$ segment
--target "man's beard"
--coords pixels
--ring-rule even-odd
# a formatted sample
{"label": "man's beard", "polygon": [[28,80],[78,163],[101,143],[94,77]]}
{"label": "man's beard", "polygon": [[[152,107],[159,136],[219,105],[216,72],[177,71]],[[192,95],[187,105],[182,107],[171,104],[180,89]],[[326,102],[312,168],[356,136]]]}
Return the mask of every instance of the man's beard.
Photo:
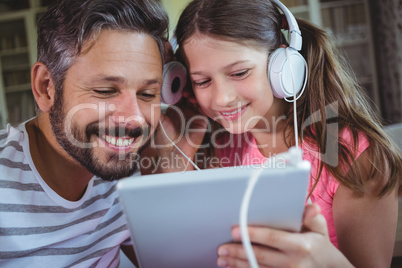
{"label": "man's beard", "polygon": [[[92,123],[86,126],[85,132],[79,129],[77,125],[71,124],[69,136],[66,135],[65,128],[65,122],[66,116],[63,111],[63,93],[61,92],[55,95],[55,100],[49,114],[52,130],[58,142],[65,151],[89,171],[96,176],[108,181],[116,180],[121,178],[130,176],[139,169],[138,164],[139,156],[142,150],[147,146],[148,142],[143,145],[134,153],[125,153],[107,154],[102,157],[107,157],[106,163],[102,163],[98,157],[96,157],[93,146],[90,142],[91,137],[95,135],[99,137],[100,134],[110,135],[124,137],[137,138],[145,135],[149,136],[149,131],[145,131],[140,127],[133,129],[129,129],[117,127],[111,129],[107,128],[101,128],[98,123]],[[74,141],[78,144],[74,144],[70,141]]]}

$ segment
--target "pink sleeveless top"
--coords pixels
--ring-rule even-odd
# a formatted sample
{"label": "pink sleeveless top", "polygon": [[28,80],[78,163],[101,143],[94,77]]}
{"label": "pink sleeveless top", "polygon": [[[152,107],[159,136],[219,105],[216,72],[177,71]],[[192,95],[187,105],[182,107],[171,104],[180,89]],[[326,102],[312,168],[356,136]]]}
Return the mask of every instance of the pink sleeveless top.
{"label": "pink sleeveless top", "polygon": [[[223,144],[228,145],[218,149],[218,154],[221,159],[221,163],[225,166],[254,165],[263,163],[267,158],[261,154],[251,133],[244,133],[246,134],[231,135],[230,141],[227,136],[217,140],[217,144]],[[331,242],[337,247],[338,246],[332,211],[333,198],[340,183],[323,167],[319,180],[310,197],[312,202],[317,204],[321,207],[321,212],[326,219]],[[316,174],[318,174],[320,156],[314,148],[303,142],[301,146],[303,153],[303,158],[311,163],[312,167],[311,172],[308,191],[310,192],[316,181]],[[363,151],[369,147],[369,142],[365,135],[359,133],[359,141],[358,150],[356,153],[356,160]],[[341,132],[340,136],[345,140],[347,144],[353,145],[353,138],[350,130],[346,129]]]}

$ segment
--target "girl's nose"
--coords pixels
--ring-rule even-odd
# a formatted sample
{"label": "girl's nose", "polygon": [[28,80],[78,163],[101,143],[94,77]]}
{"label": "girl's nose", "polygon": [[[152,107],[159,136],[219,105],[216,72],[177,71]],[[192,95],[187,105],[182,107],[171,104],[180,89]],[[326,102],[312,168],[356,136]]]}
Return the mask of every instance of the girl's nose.
{"label": "girl's nose", "polygon": [[216,106],[219,107],[227,107],[229,106],[236,101],[237,97],[236,91],[229,86],[222,82],[216,82],[214,87],[212,91],[213,93],[213,100]]}

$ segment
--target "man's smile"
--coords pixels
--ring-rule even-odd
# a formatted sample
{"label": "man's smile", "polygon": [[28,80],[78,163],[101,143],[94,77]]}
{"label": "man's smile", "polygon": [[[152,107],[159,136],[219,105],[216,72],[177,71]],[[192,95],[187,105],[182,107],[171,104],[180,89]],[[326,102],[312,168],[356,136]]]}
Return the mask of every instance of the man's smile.
{"label": "man's smile", "polygon": [[123,137],[116,137],[104,135],[101,138],[105,140],[108,143],[115,146],[121,147],[125,147],[130,145],[134,142],[135,138]]}

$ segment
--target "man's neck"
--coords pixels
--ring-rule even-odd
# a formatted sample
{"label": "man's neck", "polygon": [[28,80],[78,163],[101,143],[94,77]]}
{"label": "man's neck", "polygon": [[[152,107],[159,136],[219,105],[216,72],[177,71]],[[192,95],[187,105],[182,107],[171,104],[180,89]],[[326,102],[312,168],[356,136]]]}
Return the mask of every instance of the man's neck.
{"label": "man's neck", "polygon": [[37,170],[42,178],[48,185],[53,190],[62,197],[70,201],[78,201],[83,195],[89,182],[93,176],[90,172],[68,154],[58,143],[54,135],[49,122],[48,114],[43,113],[26,124],[29,140],[31,156]]}

